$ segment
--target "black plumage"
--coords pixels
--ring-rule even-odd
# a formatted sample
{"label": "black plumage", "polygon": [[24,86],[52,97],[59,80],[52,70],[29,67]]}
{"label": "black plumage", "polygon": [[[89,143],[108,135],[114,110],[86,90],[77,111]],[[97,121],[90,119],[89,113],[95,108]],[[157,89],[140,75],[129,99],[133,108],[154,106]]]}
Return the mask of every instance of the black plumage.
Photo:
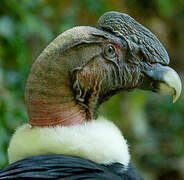
{"label": "black plumage", "polygon": [[64,155],[40,155],[38,156],[34,156],[18,161],[7,166],[4,169],[0,170],[0,180],[13,179],[53,179],[76,180],[82,179],[87,180],[103,180],[141,180],[141,178],[134,167],[130,162],[127,169],[121,163],[116,163],[109,165],[101,165],[86,159],[74,156]]}

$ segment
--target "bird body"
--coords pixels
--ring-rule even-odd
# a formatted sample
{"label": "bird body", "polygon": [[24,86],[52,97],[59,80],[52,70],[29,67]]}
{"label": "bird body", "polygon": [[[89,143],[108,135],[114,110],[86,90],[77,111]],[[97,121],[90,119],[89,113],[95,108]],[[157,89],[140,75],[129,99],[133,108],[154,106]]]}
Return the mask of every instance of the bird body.
{"label": "bird body", "polygon": [[25,94],[26,107],[29,119],[28,123],[17,129],[10,142],[8,153],[10,164],[4,169],[0,171],[0,179],[11,177],[13,171],[16,177],[25,176],[30,178],[44,176],[49,179],[52,175],[59,179],[65,176],[66,170],[71,179],[98,179],[100,174],[102,179],[111,179],[136,180],[141,179],[130,161],[130,157],[126,141],[121,133],[113,123],[101,118],[97,118],[97,109],[102,103],[118,92],[132,90],[136,88],[147,90],[163,94],[172,95],[174,103],[179,98],[181,91],[181,81],[178,75],[173,69],[168,66],[169,62],[169,58],[165,49],[158,39],[147,29],[141,25],[128,15],[117,12],[108,12],[99,18],[99,27],[79,26],[68,30],[57,37],[54,41],[50,43],[33,64],[27,82]]}

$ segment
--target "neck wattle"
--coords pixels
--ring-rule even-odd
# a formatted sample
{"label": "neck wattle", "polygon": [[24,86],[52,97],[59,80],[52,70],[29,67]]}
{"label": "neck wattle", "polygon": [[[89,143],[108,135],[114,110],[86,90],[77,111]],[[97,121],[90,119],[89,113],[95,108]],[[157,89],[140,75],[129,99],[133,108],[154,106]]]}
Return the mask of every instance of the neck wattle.
{"label": "neck wattle", "polygon": [[[65,82],[66,83],[58,82],[53,79],[52,81],[48,80],[47,82],[43,82],[45,81],[39,79],[38,76],[36,78],[32,78],[32,76],[28,78],[25,95],[26,107],[28,115],[29,120],[29,124],[33,127],[37,127],[56,126],[58,125],[63,126],[69,126],[81,124],[85,123],[87,121],[85,109],[82,106],[78,105],[74,98],[74,93],[69,86],[65,85],[69,83]],[[44,85],[46,84],[47,86]]]}
{"label": "neck wattle", "polygon": [[52,108],[48,108],[47,104],[43,105],[45,106],[40,107],[39,104],[35,104],[35,110],[31,112],[33,114],[28,114],[29,118],[29,124],[33,127],[58,126],[56,125],[63,126],[70,126],[82,124],[86,122],[87,121],[85,113],[83,109],[81,109],[73,103],[65,103],[65,104],[58,106],[56,106]]}

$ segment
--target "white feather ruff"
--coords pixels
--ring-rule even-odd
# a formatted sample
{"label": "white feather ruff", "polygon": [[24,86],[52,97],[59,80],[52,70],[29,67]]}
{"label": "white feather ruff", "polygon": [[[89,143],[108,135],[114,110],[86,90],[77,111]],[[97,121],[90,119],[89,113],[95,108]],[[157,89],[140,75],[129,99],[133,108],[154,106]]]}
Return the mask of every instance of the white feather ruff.
{"label": "white feather ruff", "polygon": [[128,147],[126,141],[120,131],[112,122],[108,121],[101,117],[97,120],[90,121],[82,125],[79,125],[67,127],[60,126],[52,127],[37,127],[31,128],[30,124],[26,124],[17,129],[12,138],[8,150],[9,162],[12,163],[18,160],[31,156],[35,155],[48,154],[58,154],[73,155],[89,159],[97,163],[104,164],[109,164],[117,162],[124,164],[126,166],[128,165],[130,158]]}

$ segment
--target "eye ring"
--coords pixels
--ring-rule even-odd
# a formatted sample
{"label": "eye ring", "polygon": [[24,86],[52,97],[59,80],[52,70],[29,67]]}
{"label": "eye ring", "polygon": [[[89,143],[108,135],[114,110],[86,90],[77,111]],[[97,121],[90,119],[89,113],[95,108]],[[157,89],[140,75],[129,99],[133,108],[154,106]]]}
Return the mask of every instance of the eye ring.
{"label": "eye ring", "polygon": [[104,53],[106,57],[110,58],[114,58],[116,55],[116,51],[115,47],[111,44],[107,44],[104,48]]}

